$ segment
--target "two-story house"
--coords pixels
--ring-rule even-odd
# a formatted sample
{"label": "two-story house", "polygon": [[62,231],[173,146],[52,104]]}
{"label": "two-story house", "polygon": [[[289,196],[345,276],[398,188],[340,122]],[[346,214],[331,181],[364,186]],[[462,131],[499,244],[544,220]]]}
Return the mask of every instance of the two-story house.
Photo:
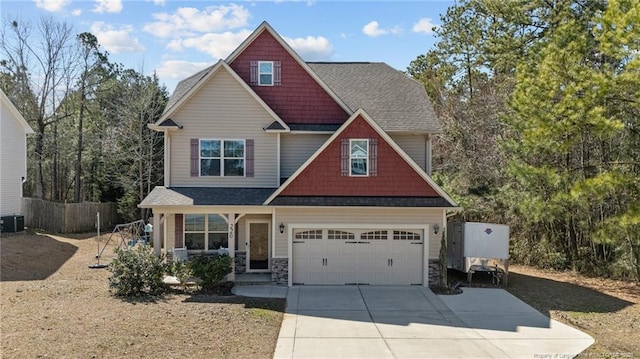
{"label": "two-story house", "polygon": [[[2,221],[2,231],[8,232],[21,231],[24,226],[24,219],[21,215],[22,211],[23,184],[27,176],[27,135],[35,133],[31,127],[4,92],[0,89],[0,217]],[[23,218],[19,224],[17,215]]]}
{"label": "two-story house", "polygon": [[177,86],[161,119],[149,128],[164,132],[165,163],[164,186],[156,187],[139,206],[154,210],[154,247],[175,254],[213,252],[225,247],[234,259],[234,273],[268,272],[275,282],[287,284],[429,284],[430,262],[438,258],[441,235],[446,224],[446,212],[458,206],[430,177],[431,138],[441,128],[422,85],[384,63],[356,63],[306,62],[266,23],[262,23],[229,57],[180,82]]}

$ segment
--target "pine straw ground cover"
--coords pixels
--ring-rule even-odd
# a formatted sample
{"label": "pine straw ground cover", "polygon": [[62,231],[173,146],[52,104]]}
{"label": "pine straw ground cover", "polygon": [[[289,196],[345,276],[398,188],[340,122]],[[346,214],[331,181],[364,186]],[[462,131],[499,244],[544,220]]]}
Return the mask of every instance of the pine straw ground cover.
{"label": "pine straw ground cover", "polygon": [[[106,269],[89,269],[87,265],[95,263],[97,248],[97,238],[84,236],[64,236],[28,234],[4,236],[0,240],[0,337],[2,358],[116,358],[120,357],[139,358],[205,358],[272,358],[286,302],[282,299],[261,299],[174,292],[161,297],[127,301],[111,296],[108,291],[108,278],[110,274]],[[112,248],[107,248],[103,261],[108,263]],[[100,237],[104,242],[109,235]],[[111,246],[117,245],[117,241],[112,241]]]}

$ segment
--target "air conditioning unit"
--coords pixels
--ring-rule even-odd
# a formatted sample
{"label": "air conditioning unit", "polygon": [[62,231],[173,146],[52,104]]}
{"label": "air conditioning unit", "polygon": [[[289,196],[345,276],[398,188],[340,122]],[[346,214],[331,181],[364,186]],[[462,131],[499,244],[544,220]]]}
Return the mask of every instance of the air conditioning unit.
{"label": "air conditioning unit", "polygon": [[0,217],[0,232],[6,233],[15,232],[20,232],[24,230],[24,215],[12,215],[10,216],[4,216]]}

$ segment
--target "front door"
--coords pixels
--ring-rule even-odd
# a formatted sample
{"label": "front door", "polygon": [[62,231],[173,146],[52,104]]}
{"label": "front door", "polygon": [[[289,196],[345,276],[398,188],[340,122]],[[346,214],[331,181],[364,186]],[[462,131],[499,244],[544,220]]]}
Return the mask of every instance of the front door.
{"label": "front door", "polygon": [[269,272],[270,226],[270,222],[249,222],[248,225],[249,229],[248,230],[249,237],[247,245],[247,271],[256,272]]}

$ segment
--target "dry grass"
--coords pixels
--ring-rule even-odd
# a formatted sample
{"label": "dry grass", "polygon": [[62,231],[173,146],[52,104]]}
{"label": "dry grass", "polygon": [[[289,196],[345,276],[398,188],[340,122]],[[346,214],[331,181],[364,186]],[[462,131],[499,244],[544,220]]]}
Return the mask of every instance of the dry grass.
{"label": "dry grass", "polygon": [[578,356],[580,358],[599,358],[640,357],[640,285],[632,283],[600,278],[589,278],[569,272],[545,271],[525,266],[511,266],[507,290],[551,318],[573,326],[586,332],[596,339],[596,343]]}
{"label": "dry grass", "polygon": [[[105,269],[89,269],[87,265],[95,263],[94,257],[97,252],[97,238],[78,236],[72,238],[49,235],[26,234],[0,237],[0,308],[1,358],[71,357],[86,358],[114,358],[118,357],[145,358],[205,357],[210,358],[272,358],[283,314],[284,300],[224,297],[194,293],[172,293],[160,298],[127,301],[112,297],[108,291],[107,279],[110,273]],[[106,249],[105,254],[112,253],[111,249]]]}

